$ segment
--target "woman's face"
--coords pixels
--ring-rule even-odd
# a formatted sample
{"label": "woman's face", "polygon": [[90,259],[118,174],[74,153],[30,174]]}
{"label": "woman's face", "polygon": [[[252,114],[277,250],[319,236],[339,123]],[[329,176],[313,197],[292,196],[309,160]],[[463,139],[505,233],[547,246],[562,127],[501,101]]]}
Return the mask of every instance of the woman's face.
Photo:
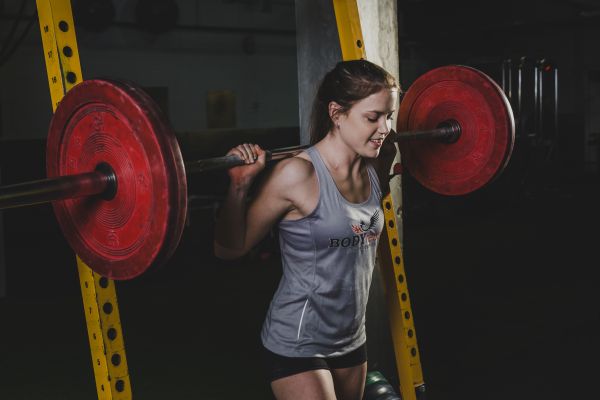
{"label": "woman's face", "polygon": [[391,128],[392,119],[397,101],[398,94],[397,90],[388,89],[384,89],[357,102],[345,113],[340,113],[333,117],[335,126],[340,126],[338,130],[341,139],[354,151],[360,156],[370,158],[374,158],[378,156],[383,142],[390,132]]}

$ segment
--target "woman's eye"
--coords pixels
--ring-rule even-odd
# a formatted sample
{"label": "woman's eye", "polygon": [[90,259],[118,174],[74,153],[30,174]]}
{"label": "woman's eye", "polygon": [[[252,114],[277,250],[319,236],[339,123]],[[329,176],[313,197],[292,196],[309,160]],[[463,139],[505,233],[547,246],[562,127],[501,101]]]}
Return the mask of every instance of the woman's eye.
{"label": "woman's eye", "polygon": [[378,118],[376,116],[375,118],[371,117],[367,117],[368,121],[373,122],[377,122]]}
{"label": "woman's eye", "polygon": [[393,121],[393,113],[390,113],[387,117],[387,119],[391,121],[392,119]]}

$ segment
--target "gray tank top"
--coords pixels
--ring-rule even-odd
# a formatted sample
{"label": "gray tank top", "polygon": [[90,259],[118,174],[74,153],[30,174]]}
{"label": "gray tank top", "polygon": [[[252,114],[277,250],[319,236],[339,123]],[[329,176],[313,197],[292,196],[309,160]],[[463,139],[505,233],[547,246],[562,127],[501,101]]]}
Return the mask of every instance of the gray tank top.
{"label": "gray tank top", "polygon": [[378,239],[383,227],[383,211],[380,206],[381,192],[376,172],[371,165],[366,164],[371,188],[368,200],[357,204],[347,201],[341,194],[315,147],[307,149],[317,174],[319,186],[319,198],[316,208],[309,215],[297,220],[282,220],[279,224],[279,235],[282,260],[283,274],[277,290],[271,302],[261,333],[262,342],[266,348],[275,353],[290,357],[327,357],[344,355],[365,343],[365,312],[375,259]]}

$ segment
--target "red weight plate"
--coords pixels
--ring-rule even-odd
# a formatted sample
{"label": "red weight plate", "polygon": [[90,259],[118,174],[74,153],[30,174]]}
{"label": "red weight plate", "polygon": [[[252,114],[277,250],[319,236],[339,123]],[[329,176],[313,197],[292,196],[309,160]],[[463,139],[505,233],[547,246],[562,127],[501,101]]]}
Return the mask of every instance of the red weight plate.
{"label": "red weight plate", "polygon": [[47,171],[49,178],[93,171],[101,164],[108,164],[114,171],[117,178],[117,189],[114,198],[106,199],[96,196],[54,202],[53,206],[59,223],[68,242],[81,259],[95,271],[108,278],[120,280],[135,278],[151,267],[160,265],[168,259],[178,245],[184,226],[187,207],[187,187],[184,165],[175,135],[151,98],[133,84],[104,80],[87,80],[72,88],[62,100],[51,122],[47,144]]}
{"label": "red weight plate", "polygon": [[412,176],[424,186],[432,191],[446,195],[463,195],[477,190],[498,176],[508,163],[513,148],[515,131],[512,110],[503,92],[493,80],[483,73],[470,67],[460,66],[448,66],[435,69],[419,77],[407,91],[400,105],[398,131],[416,131],[434,129],[446,121],[455,120],[461,127],[461,135],[455,143],[446,143],[436,140],[401,140],[400,145],[404,164]]}

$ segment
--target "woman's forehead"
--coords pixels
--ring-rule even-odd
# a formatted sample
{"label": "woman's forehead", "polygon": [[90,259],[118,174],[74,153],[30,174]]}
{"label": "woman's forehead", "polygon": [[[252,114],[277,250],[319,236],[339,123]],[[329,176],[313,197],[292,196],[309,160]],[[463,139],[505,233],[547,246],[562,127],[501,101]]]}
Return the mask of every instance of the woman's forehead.
{"label": "woman's forehead", "polygon": [[382,89],[381,91],[374,93],[359,101],[355,103],[353,108],[356,108],[367,111],[391,111],[394,109],[398,95],[398,91],[394,89]]}

